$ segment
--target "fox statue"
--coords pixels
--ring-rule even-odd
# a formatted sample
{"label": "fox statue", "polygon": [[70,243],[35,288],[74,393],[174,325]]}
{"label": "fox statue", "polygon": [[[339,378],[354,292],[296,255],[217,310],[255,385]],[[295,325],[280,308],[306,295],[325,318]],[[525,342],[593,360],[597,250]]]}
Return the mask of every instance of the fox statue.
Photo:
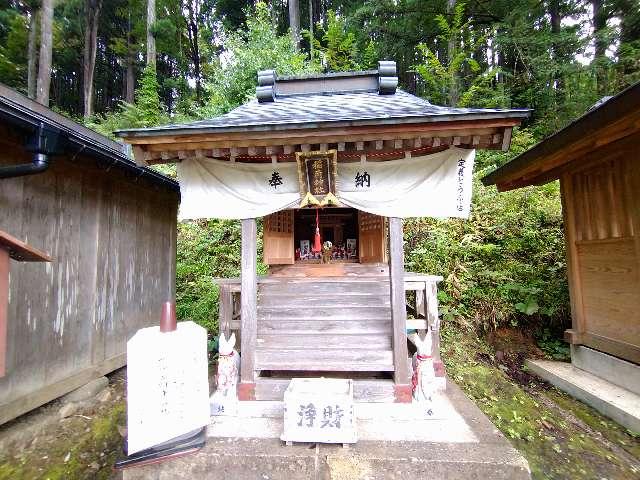
{"label": "fox statue", "polygon": [[219,338],[219,347],[218,368],[216,378],[216,383],[217,389],[210,399],[212,415],[234,415],[237,410],[237,386],[239,378],[240,368],[240,356],[234,348],[236,340],[234,332],[227,340],[223,332]]}
{"label": "fox statue", "polygon": [[431,331],[428,331],[423,341],[418,334],[414,333],[408,336],[409,340],[416,346],[417,351],[414,355],[412,360],[413,374],[412,378],[413,396],[414,400],[418,402],[432,401],[432,398],[436,390],[436,382],[432,352],[432,340]]}

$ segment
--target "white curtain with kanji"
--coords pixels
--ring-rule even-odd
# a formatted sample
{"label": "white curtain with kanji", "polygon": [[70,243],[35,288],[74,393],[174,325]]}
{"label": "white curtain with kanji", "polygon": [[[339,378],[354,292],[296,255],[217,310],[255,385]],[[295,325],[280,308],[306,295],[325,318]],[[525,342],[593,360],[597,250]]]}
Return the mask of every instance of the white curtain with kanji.
{"label": "white curtain with kanji", "polygon": [[[472,188],[472,178],[475,150],[450,148],[445,151],[428,155],[387,161],[370,161],[350,163],[338,163],[336,187],[336,195],[343,205],[374,214],[390,217],[428,217],[445,218],[450,217],[467,218],[469,214]],[[183,160],[177,167],[182,197],[180,212],[180,219],[213,218],[236,219],[261,217],[280,210],[296,207],[301,202],[296,162],[289,162],[261,164],[222,161],[202,158]]]}

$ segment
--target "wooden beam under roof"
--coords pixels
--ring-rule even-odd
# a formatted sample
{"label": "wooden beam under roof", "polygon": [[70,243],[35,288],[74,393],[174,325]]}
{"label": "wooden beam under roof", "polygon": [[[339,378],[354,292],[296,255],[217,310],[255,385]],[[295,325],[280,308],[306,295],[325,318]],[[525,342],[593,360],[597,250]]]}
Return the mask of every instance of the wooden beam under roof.
{"label": "wooden beam under roof", "polygon": [[[362,153],[377,161],[393,159],[394,154],[400,158],[405,157],[407,152],[414,156],[423,154],[430,151],[439,151],[451,145],[461,148],[490,149],[501,149],[504,142],[502,134],[494,133],[490,128],[489,132],[480,132],[481,134],[457,136],[451,136],[448,131],[441,136],[439,131],[437,136],[427,137],[422,136],[406,138],[364,140],[352,139],[342,142],[308,143],[288,144],[284,145],[224,146],[205,148],[200,143],[165,145],[156,144],[144,146],[134,145],[134,156],[137,162],[142,162],[146,165],[165,163],[171,163],[189,158],[199,158],[238,159],[242,162],[269,162],[274,155],[281,161],[292,161],[294,152],[328,149],[336,149],[339,153],[339,161],[352,161],[349,155],[355,151],[358,159]],[[420,149],[428,149],[421,153]]]}
{"label": "wooden beam under roof", "polygon": [[[521,122],[517,119],[498,119],[500,120],[451,121],[416,124],[390,125],[380,125],[290,130],[286,131],[256,132],[249,131],[239,132],[224,132],[218,133],[214,131],[206,133],[188,135],[184,134],[173,135],[169,134],[150,137],[124,137],[124,141],[133,145],[138,144],[142,145],[209,142],[213,143],[224,142],[245,141],[247,146],[262,144],[263,145],[282,143],[283,139],[298,138],[306,138],[310,141],[299,141],[299,143],[323,143],[323,138],[342,136],[350,138],[363,135],[369,135],[371,139],[384,139],[384,134],[392,134],[392,138],[402,138],[402,134],[413,132],[429,133],[443,131],[453,131],[458,132],[466,130],[471,131],[486,129],[490,128],[497,129],[516,126]],[[463,135],[463,133],[456,133],[456,135]]]}

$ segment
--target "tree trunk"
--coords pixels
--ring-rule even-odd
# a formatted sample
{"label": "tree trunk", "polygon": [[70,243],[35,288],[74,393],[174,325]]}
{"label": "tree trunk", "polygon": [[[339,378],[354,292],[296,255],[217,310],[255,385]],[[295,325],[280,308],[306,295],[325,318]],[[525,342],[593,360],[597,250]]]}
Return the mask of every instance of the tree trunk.
{"label": "tree trunk", "polygon": [[83,94],[84,118],[90,117],[93,113],[93,92],[94,94],[93,82],[95,67],[97,44],[97,37],[98,23],[100,12],[102,5],[102,0],[85,0],[85,21],[84,44],[83,79]]}
{"label": "tree trunk", "polygon": [[128,103],[133,104],[135,100],[135,59],[132,53],[128,53],[126,61],[125,97],[125,101]]}
{"label": "tree trunk", "polygon": [[28,43],[28,63],[27,67],[28,81],[28,86],[27,90],[29,98],[34,99],[36,98],[37,61],[38,59],[37,44],[37,31],[39,11],[34,9],[30,13]]}
{"label": "tree trunk", "polygon": [[637,60],[633,54],[634,48],[629,49],[630,43],[640,39],[640,9],[638,4],[638,0],[617,0],[612,3],[620,20],[620,28],[619,43],[617,51],[619,59],[618,64],[618,69],[622,75],[621,82],[621,86],[627,86],[629,80],[633,81],[633,75],[637,70]]}
{"label": "tree trunk", "polygon": [[289,16],[289,21],[290,25],[291,33],[296,49],[300,50],[300,15],[299,4],[298,0],[288,0]]}
{"label": "tree trunk", "polygon": [[638,0],[617,0],[615,3],[620,20],[620,34],[619,38],[620,44],[628,43],[640,39],[640,11],[638,3]]}
{"label": "tree trunk", "polygon": [[36,101],[48,107],[49,105],[49,94],[51,79],[52,53],[52,34],[53,12],[53,0],[42,0],[41,13],[41,32],[40,49],[37,85]]}
{"label": "tree trunk", "polygon": [[309,16],[309,34],[310,54],[310,58],[313,62],[314,54],[314,24],[313,11],[314,13],[313,6],[313,0],[308,0]]}
{"label": "tree trunk", "polygon": [[594,63],[596,71],[597,89],[599,95],[604,95],[607,89],[606,86],[606,73],[604,64],[607,45],[604,37],[604,31],[606,28],[607,19],[603,7],[603,0],[592,0],[591,2],[593,11],[592,18],[595,42],[595,50]]}
{"label": "tree trunk", "polygon": [[[451,72],[449,95],[449,106],[456,106],[459,100],[458,77],[458,72]],[[456,37],[455,33],[451,33],[449,38],[447,52],[449,65],[452,62],[455,55],[456,45]],[[456,0],[447,0],[447,13],[449,17],[449,23],[452,24],[456,4]]]}
{"label": "tree trunk", "polygon": [[[550,19],[552,38],[552,48],[553,56],[556,65],[562,65],[563,60],[560,43],[561,25],[562,17],[560,11],[560,0],[550,0],[548,6]],[[554,83],[557,92],[561,92],[564,86],[562,77],[559,71],[555,69],[554,74]]]}
{"label": "tree trunk", "polygon": [[198,104],[201,104],[202,94],[201,75],[201,61],[199,49],[199,33],[198,16],[199,18],[198,4],[194,5],[192,1],[188,0],[186,5],[186,9],[188,13],[187,24],[187,29],[189,44],[189,49],[194,69],[196,96],[196,100]]}
{"label": "tree trunk", "polygon": [[156,48],[155,37],[153,33],[153,27],[155,23],[156,19],[156,0],[147,0],[147,57],[146,59],[147,65],[152,65],[155,71],[156,63]]}
{"label": "tree trunk", "polygon": [[135,100],[135,87],[136,77],[135,73],[136,51],[132,41],[131,10],[131,5],[129,5],[127,29],[127,50],[125,62],[126,64],[126,70],[124,82],[125,84],[124,101],[130,104],[133,104]]}

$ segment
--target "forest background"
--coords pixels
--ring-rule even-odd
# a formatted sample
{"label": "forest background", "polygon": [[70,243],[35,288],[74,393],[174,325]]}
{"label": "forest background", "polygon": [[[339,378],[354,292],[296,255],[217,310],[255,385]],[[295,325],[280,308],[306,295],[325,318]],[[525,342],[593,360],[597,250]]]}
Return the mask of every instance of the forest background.
{"label": "forest background", "polygon": [[[280,74],[375,69],[379,59],[396,60],[401,88],[440,105],[532,108],[531,118],[514,134],[511,152],[480,152],[475,167],[475,189],[470,220],[413,219],[405,222],[406,268],[413,271],[445,276],[438,295],[444,320],[485,332],[501,326],[521,327],[536,334],[549,356],[566,356],[566,349],[558,339],[570,319],[558,183],[500,194],[481,185],[478,179],[584,113],[602,97],[615,94],[640,79],[640,2],[636,0],[342,0],[276,0],[268,3],[237,0],[0,0],[0,81],[107,136],[117,129],[183,122],[223,114],[254,96],[257,70],[274,69]],[[239,275],[240,237],[239,222],[204,220],[178,224],[177,306],[180,319],[193,319],[215,332],[217,323],[217,291],[212,278]],[[174,170],[164,167],[162,171],[173,176]]]}

